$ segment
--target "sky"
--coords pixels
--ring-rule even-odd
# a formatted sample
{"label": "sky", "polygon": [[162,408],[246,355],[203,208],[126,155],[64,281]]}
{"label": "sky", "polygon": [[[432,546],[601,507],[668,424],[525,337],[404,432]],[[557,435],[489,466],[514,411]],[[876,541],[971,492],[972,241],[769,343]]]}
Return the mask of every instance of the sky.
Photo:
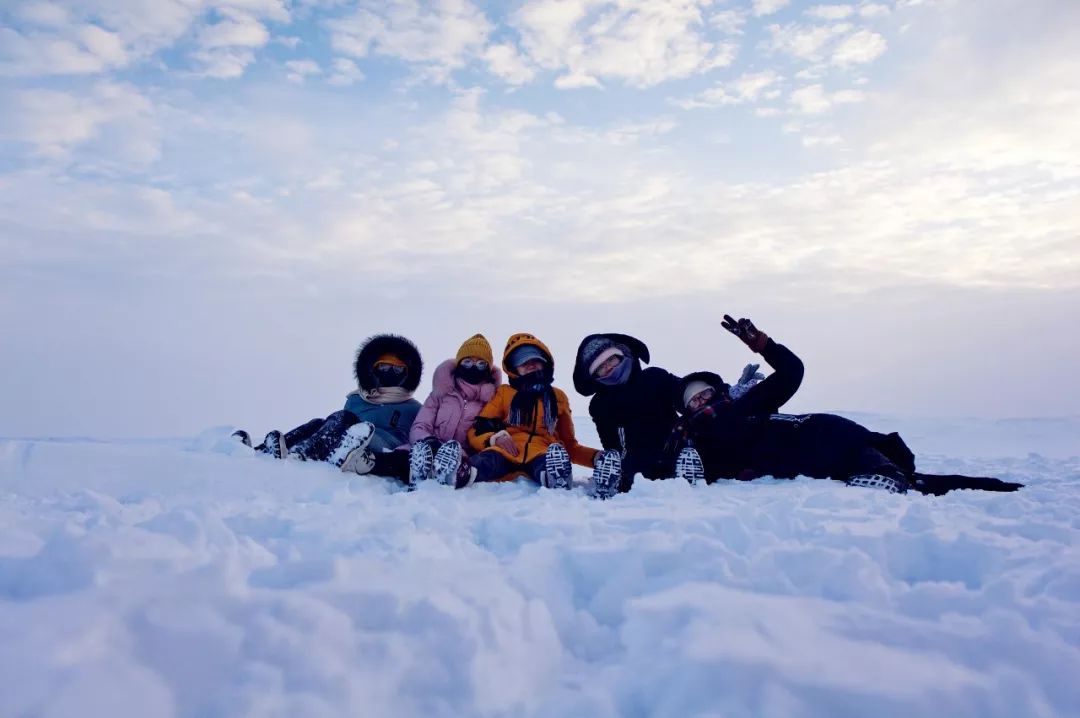
{"label": "sky", "polygon": [[500,351],[511,332],[532,331],[553,346],[557,381],[573,396],[577,421],[588,423],[585,400],[573,395],[570,378],[576,345],[587,333],[621,330],[648,342],[655,363],[678,373],[708,368],[730,377],[755,357],[719,327],[723,313],[745,316],[804,358],[808,373],[791,411],[870,411],[900,415],[1018,417],[1080,415],[1080,3],[1070,0],[895,0],[818,3],[793,0],[437,0],[5,0],[0,15],[0,436],[172,436],[223,424],[284,429],[339,408],[352,382],[352,354],[365,336],[391,330],[416,340],[430,369],[478,330]]}

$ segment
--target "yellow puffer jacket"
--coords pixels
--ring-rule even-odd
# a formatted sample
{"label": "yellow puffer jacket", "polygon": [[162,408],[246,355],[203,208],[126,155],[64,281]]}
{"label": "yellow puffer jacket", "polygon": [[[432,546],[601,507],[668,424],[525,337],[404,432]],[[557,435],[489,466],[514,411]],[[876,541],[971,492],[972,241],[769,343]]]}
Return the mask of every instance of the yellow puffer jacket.
{"label": "yellow puffer jacket", "polygon": [[[553,432],[547,431],[543,405],[539,399],[532,426],[508,425],[512,399],[517,395],[517,390],[510,385],[504,384],[499,386],[494,396],[479,413],[475,424],[468,432],[469,443],[475,451],[490,450],[497,451],[511,461],[523,467],[526,463],[544,455],[551,444],[560,442],[567,451],[573,463],[591,468],[598,450],[580,444],[576,437],[568,397],[561,389],[553,388],[558,412],[558,417]],[[517,378],[516,368],[508,366],[507,358],[519,346],[529,345],[537,347],[546,355],[554,366],[552,355],[547,346],[530,334],[519,333],[510,337],[503,354],[503,370],[511,378]],[[519,451],[516,457],[498,447],[492,447],[488,444],[500,424],[504,426]]]}

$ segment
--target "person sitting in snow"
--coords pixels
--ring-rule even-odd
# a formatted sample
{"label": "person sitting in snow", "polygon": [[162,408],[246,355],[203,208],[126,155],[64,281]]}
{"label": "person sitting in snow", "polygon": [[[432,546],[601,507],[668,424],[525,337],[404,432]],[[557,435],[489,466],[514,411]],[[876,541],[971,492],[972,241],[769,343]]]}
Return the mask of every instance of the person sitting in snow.
{"label": "person sitting in snow", "polygon": [[777,413],[800,387],[805,366],[795,354],[760,331],[748,318],[737,320],[726,314],[721,325],[761,356],[775,372],[734,400],[726,383],[715,373],[699,372],[684,376],[675,389],[673,403],[682,416],[674,430],[668,451],[679,453],[675,472],[693,483],[702,478],[711,483],[719,478],[749,480],[763,475],[789,479],[799,475],[840,480],[852,485],[879,488],[902,494],[910,488],[928,494],[941,494],[954,489],[966,488],[996,491],[1015,491],[1022,485],[989,478],[921,474],[915,471],[914,455],[897,433],[880,434],[838,415],[814,413],[797,415]]}
{"label": "person sitting in snow", "polygon": [[572,488],[572,463],[592,467],[606,453],[581,445],[576,439],[568,398],[563,391],[553,386],[554,362],[550,350],[532,334],[519,333],[510,337],[504,350],[502,366],[510,382],[498,387],[493,397],[482,409],[467,433],[468,443],[476,453],[469,457],[457,441],[446,442],[434,455],[435,475],[440,482],[462,488],[476,482],[510,480],[523,474],[546,488]]}
{"label": "person sitting in snow", "polygon": [[434,455],[445,442],[454,441],[467,448],[467,433],[482,408],[494,397],[497,387],[502,384],[502,373],[493,364],[493,354],[490,344],[482,334],[476,334],[462,344],[454,358],[445,360],[435,370],[432,381],[432,390],[417,414],[409,432],[408,443],[391,452],[375,453],[368,448],[358,448],[345,461],[341,470],[396,478],[414,488],[419,481],[434,478]]}
{"label": "person sitting in snow", "polygon": [[[354,363],[354,374],[359,387],[348,394],[344,408],[324,418],[316,418],[284,434],[276,430],[269,432],[256,450],[278,458],[290,457],[307,460],[326,461],[340,468],[350,456],[355,461],[362,460],[364,448],[374,453],[391,451],[408,442],[409,431],[421,405],[413,397],[423,370],[422,359],[416,346],[406,338],[390,334],[380,334],[367,339],[358,349]],[[239,431],[233,434],[250,445],[247,432]]]}
{"label": "person sitting in snow", "polygon": [[[592,397],[589,410],[604,449],[618,452],[622,460],[616,479],[609,484],[602,481],[596,487],[597,497],[606,498],[616,493],[629,491],[636,473],[640,473],[648,479],[671,478],[674,474],[674,457],[664,450],[679,417],[670,399],[680,381],[679,377],[659,367],[641,367],[650,362],[649,348],[640,340],[624,334],[604,333],[586,336],[579,345],[574,370],[574,385],[579,394]],[[739,382],[732,389],[735,394],[745,391],[763,377],[757,371],[759,364],[749,364],[744,370]]]}

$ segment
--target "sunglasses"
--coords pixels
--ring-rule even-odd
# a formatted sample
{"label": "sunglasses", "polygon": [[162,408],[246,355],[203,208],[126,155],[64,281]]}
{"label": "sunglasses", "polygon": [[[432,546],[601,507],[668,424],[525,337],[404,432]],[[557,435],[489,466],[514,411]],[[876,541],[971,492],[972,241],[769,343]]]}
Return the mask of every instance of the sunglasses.
{"label": "sunglasses", "polygon": [[470,358],[465,358],[460,362],[460,366],[465,369],[477,368],[482,371],[486,371],[489,367],[488,361],[480,360],[474,360]]}
{"label": "sunglasses", "polygon": [[378,372],[398,375],[402,375],[406,373],[407,367],[383,363],[379,363],[374,366],[374,370]]}

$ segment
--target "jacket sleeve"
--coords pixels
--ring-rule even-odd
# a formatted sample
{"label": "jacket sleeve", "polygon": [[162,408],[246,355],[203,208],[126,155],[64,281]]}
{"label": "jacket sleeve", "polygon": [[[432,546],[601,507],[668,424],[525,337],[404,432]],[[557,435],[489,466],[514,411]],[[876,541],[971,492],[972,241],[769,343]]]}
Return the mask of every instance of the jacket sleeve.
{"label": "jacket sleeve", "polygon": [[505,418],[506,414],[505,401],[506,393],[500,387],[492,398],[481,410],[477,415],[472,426],[467,433],[467,439],[473,450],[478,452],[488,447],[488,441],[492,435],[505,427]]}
{"label": "jacket sleeve", "polygon": [[762,358],[775,370],[772,374],[748,390],[735,404],[743,415],[774,414],[795,394],[801,384],[804,373],[804,365],[796,355],[784,346],[775,342],[770,338],[761,353]]}
{"label": "jacket sleeve", "polygon": [[434,426],[438,408],[439,400],[433,391],[427,398],[418,413],[410,429],[408,439],[410,445],[415,443],[434,434]]}
{"label": "jacket sleeve", "polygon": [[609,412],[605,410],[598,396],[594,396],[589,406],[590,414],[596,427],[603,448],[609,450],[623,450],[619,435],[617,423]]}
{"label": "jacket sleeve", "polygon": [[559,402],[561,411],[557,421],[556,433],[560,441],[566,449],[573,463],[590,468],[592,468],[598,450],[581,444],[577,440],[570,409],[568,403]]}

